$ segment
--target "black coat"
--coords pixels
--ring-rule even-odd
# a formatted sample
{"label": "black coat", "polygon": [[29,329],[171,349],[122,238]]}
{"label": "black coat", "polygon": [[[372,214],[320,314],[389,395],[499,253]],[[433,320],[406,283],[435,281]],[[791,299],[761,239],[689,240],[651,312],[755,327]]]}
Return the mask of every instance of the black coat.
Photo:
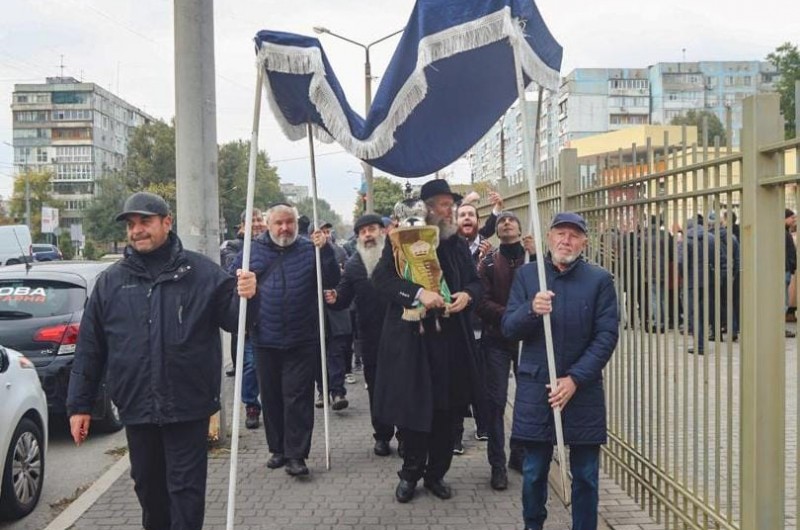
{"label": "black coat", "polygon": [[219,328],[233,332],[237,330],[239,299],[236,290],[236,279],[206,257],[198,253],[184,250],[178,237],[171,233],[169,262],[154,281],[151,277],[140,257],[128,247],[124,259],[107,268],[99,277],[83,315],[69,386],[67,405],[70,414],[91,412],[103,374],[107,369],[107,386],[124,424],[165,424],[206,418],[220,409],[221,346]]}
{"label": "black coat", "polygon": [[[420,335],[420,323],[404,321],[401,317],[403,308],[413,306],[416,295],[421,286],[399,277],[396,271],[391,242],[387,241],[382,257],[373,273],[372,282],[381,295],[390,301],[383,327],[379,347],[374,402],[374,414],[381,422],[416,431],[431,432],[434,408],[461,410],[472,400],[482,400],[485,393],[478,372],[478,352],[466,310],[439,320],[442,329],[440,333],[435,330],[434,317],[424,318],[425,333]],[[450,292],[467,292],[475,303],[481,295],[481,286],[466,243],[457,235],[439,243],[437,254]]]}
{"label": "black coat", "polygon": [[327,305],[333,309],[346,309],[353,301],[356,313],[357,335],[362,343],[362,362],[369,367],[377,364],[377,352],[382,328],[386,313],[388,304],[387,300],[381,296],[368,278],[366,268],[360,255],[357,251],[347,262],[339,284],[336,288],[337,296],[337,303]]}

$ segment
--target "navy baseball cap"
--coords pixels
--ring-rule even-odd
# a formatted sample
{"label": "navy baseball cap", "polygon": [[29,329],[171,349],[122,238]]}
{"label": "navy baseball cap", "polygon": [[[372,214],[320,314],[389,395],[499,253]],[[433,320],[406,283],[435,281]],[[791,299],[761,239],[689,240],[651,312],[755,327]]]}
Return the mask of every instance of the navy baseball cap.
{"label": "navy baseball cap", "polygon": [[560,225],[569,224],[573,225],[587,235],[588,231],[585,219],[579,214],[572,212],[561,212],[555,215],[550,225],[550,230]]}

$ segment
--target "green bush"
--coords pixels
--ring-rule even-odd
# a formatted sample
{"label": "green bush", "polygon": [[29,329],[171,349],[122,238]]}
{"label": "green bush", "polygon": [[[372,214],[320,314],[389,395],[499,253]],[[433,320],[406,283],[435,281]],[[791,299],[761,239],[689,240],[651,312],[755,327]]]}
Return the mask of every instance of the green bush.
{"label": "green bush", "polygon": [[73,244],[69,237],[63,237],[59,242],[59,249],[61,250],[64,260],[73,260],[75,253],[75,249]]}
{"label": "green bush", "polygon": [[95,260],[100,257],[99,252],[95,245],[91,240],[87,240],[84,245],[83,253],[84,259],[89,260]]}

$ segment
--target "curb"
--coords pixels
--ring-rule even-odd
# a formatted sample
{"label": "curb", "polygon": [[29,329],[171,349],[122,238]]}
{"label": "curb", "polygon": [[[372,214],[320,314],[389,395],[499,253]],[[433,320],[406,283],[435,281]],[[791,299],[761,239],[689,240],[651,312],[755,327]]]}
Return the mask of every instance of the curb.
{"label": "curb", "polygon": [[102,475],[83,493],[52,521],[43,530],[66,530],[76,523],[81,516],[112,486],[119,477],[129,469],[130,463],[128,453],[122,457],[115,463]]}

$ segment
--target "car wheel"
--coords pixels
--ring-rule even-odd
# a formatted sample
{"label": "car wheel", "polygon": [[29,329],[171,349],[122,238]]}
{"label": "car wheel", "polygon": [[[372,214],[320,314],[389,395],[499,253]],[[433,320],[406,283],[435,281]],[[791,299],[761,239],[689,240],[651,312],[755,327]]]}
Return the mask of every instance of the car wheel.
{"label": "car wheel", "polygon": [[9,259],[6,263],[6,265],[11,265],[20,264],[21,262],[20,260],[16,259]]}
{"label": "car wheel", "polygon": [[111,433],[119,431],[123,426],[119,413],[119,410],[108,395],[106,395],[104,404],[105,416],[101,419],[95,422],[96,431],[103,433]]}
{"label": "car wheel", "polygon": [[42,431],[36,423],[27,418],[22,418],[12,437],[2,477],[2,493],[0,497],[0,517],[8,519],[19,519],[29,514],[37,504],[42,490],[45,466],[44,442]]}

